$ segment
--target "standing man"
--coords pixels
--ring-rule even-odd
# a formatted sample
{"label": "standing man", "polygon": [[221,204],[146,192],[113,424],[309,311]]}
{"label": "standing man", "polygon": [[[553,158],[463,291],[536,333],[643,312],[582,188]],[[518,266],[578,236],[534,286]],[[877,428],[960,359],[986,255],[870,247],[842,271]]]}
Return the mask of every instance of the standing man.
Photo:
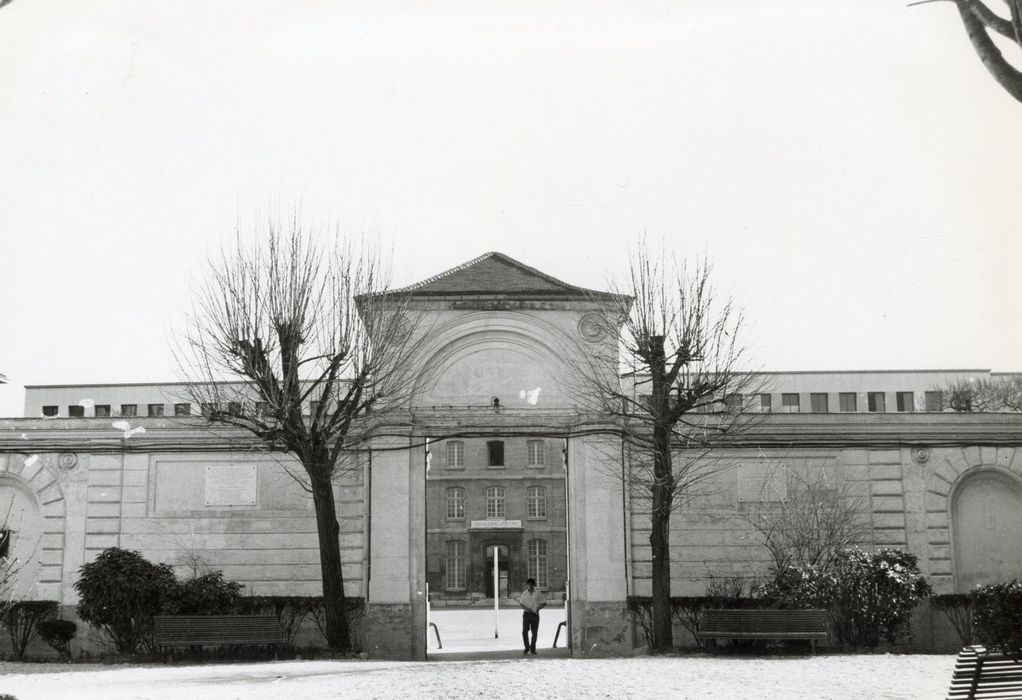
{"label": "standing man", "polygon": [[[518,601],[523,609],[523,616],[522,635],[525,648],[524,654],[536,654],[536,641],[539,623],[539,610],[545,606],[546,602],[543,593],[535,589],[536,582],[534,578],[528,578],[526,582],[528,588],[520,594]],[[531,644],[529,635],[531,629]]]}

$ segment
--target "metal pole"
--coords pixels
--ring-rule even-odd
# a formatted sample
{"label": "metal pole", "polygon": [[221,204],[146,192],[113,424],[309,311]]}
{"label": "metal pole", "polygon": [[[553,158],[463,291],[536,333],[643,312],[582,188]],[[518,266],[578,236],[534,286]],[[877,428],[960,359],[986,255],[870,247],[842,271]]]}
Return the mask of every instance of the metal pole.
{"label": "metal pole", "polygon": [[493,550],[493,580],[494,602],[494,637],[499,639],[499,546],[494,545]]}

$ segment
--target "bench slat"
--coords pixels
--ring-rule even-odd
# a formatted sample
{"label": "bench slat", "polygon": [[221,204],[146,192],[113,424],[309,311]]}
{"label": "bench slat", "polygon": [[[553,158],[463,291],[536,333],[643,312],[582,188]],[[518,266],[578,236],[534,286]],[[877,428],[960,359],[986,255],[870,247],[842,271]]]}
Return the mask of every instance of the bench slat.
{"label": "bench slat", "polygon": [[714,609],[703,611],[698,632],[694,635],[698,638],[721,639],[727,638],[746,639],[808,640],[812,642],[828,639],[829,621],[826,610],[796,610]]}
{"label": "bench slat", "polygon": [[961,698],[971,698],[997,700],[1016,699],[1022,696],[1022,660],[999,654],[987,653],[984,647],[976,645],[971,647],[965,647],[959,652],[947,696],[948,700],[957,700]]}

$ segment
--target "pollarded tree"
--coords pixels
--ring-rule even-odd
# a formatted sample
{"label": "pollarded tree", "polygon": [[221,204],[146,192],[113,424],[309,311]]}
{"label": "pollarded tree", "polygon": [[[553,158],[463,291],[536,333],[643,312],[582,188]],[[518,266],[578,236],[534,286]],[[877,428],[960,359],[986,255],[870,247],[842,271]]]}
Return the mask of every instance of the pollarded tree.
{"label": "pollarded tree", "polygon": [[[1006,19],[998,14],[982,0],[946,0],[956,5],[968,37],[983,64],[1001,87],[1017,101],[1022,102],[1022,72],[1006,59],[992,37],[991,32],[1016,44],[1022,49],[1022,0],[1003,0],[1009,15]],[[925,4],[938,0],[922,0],[909,5]]]}
{"label": "pollarded tree", "polygon": [[[740,341],[744,316],[731,299],[719,300],[711,282],[712,267],[704,258],[688,266],[660,252],[654,253],[644,244],[631,256],[628,274],[622,283],[610,282],[610,296],[600,299],[602,331],[620,335],[619,346],[607,345],[603,351],[591,351],[577,370],[582,379],[576,393],[581,403],[587,403],[611,421],[629,449],[628,487],[634,500],[647,507],[651,515],[652,591],[652,651],[665,652],[673,646],[671,599],[670,525],[672,513],[683,507],[720,468],[708,455],[724,435],[745,427],[753,416],[743,411],[751,393],[761,388],[759,376],[741,370],[747,353]],[[609,368],[626,370],[625,381]]]}
{"label": "pollarded tree", "polygon": [[405,296],[387,292],[388,276],[374,248],[337,239],[331,246],[305,233],[296,215],[283,225],[271,219],[263,236],[248,248],[239,241],[210,264],[207,282],[199,291],[183,345],[178,352],[179,367],[188,378],[190,398],[202,406],[209,422],[243,429],[257,438],[266,450],[291,454],[303,468],[288,471],[312,496],[317,525],[328,646],[341,651],[350,647],[333,480],[357,467],[355,456],[367,441],[367,413],[397,404],[411,382],[410,339],[415,325]]}

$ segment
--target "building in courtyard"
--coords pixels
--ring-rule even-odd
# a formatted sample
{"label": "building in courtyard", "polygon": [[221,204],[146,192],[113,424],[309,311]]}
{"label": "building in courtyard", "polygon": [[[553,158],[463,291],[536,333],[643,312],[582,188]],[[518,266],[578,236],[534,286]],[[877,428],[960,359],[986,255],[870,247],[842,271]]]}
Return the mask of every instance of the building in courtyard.
{"label": "building in courtyard", "polygon": [[[575,655],[628,654],[643,644],[641,629],[627,608],[627,596],[650,593],[650,516],[622,485],[630,457],[594,416],[577,409],[564,385],[574,369],[568,354],[615,339],[594,337],[585,326],[602,293],[578,288],[500,254],[491,252],[407,289],[430,322],[418,342],[422,369],[408,410],[335,484],[345,591],[367,602],[360,635],[370,655],[400,658],[424,658],[427,596],[437,605],[475,605],[520,589],[526,576],[537,578],[552,600],[567,598],[569,637]],[[26,386],[25,417],[0,420],[0,502],[14,514],[6,519],[6,557],[22,560],[17,596],[58,601],[73,616],[77,570],[109,546],[124,547],[184,571],[197,560],[242,584],[246,594],[316,595],[320,592],[317,536],[310,498],[288,475],[288,457],[260,452],[246,434],[210,426],[181,384]],[[753,505],[783,499],[783,474],[813,469],[855,496],[868,528],[868,544],[897,546],[918,555],[923,572],[938,593],[968,590],[973,584],[1022,577],[1022,414],[959,414],[935,411],[939,391],[951,381],[997,377],[987,370],[767,372],[764,393],[742,398],[747,409],[761,414],[754,428],[720,443],[712,486],[671,518],[672,591],[677,595],[702,595],[711,576],[763,577],[770,556],[744,516]],[[953,632],[924,604],[915,615],[915,644],[924,647],[954,646]],[[641,376],[621,378],[641,397]]]}

